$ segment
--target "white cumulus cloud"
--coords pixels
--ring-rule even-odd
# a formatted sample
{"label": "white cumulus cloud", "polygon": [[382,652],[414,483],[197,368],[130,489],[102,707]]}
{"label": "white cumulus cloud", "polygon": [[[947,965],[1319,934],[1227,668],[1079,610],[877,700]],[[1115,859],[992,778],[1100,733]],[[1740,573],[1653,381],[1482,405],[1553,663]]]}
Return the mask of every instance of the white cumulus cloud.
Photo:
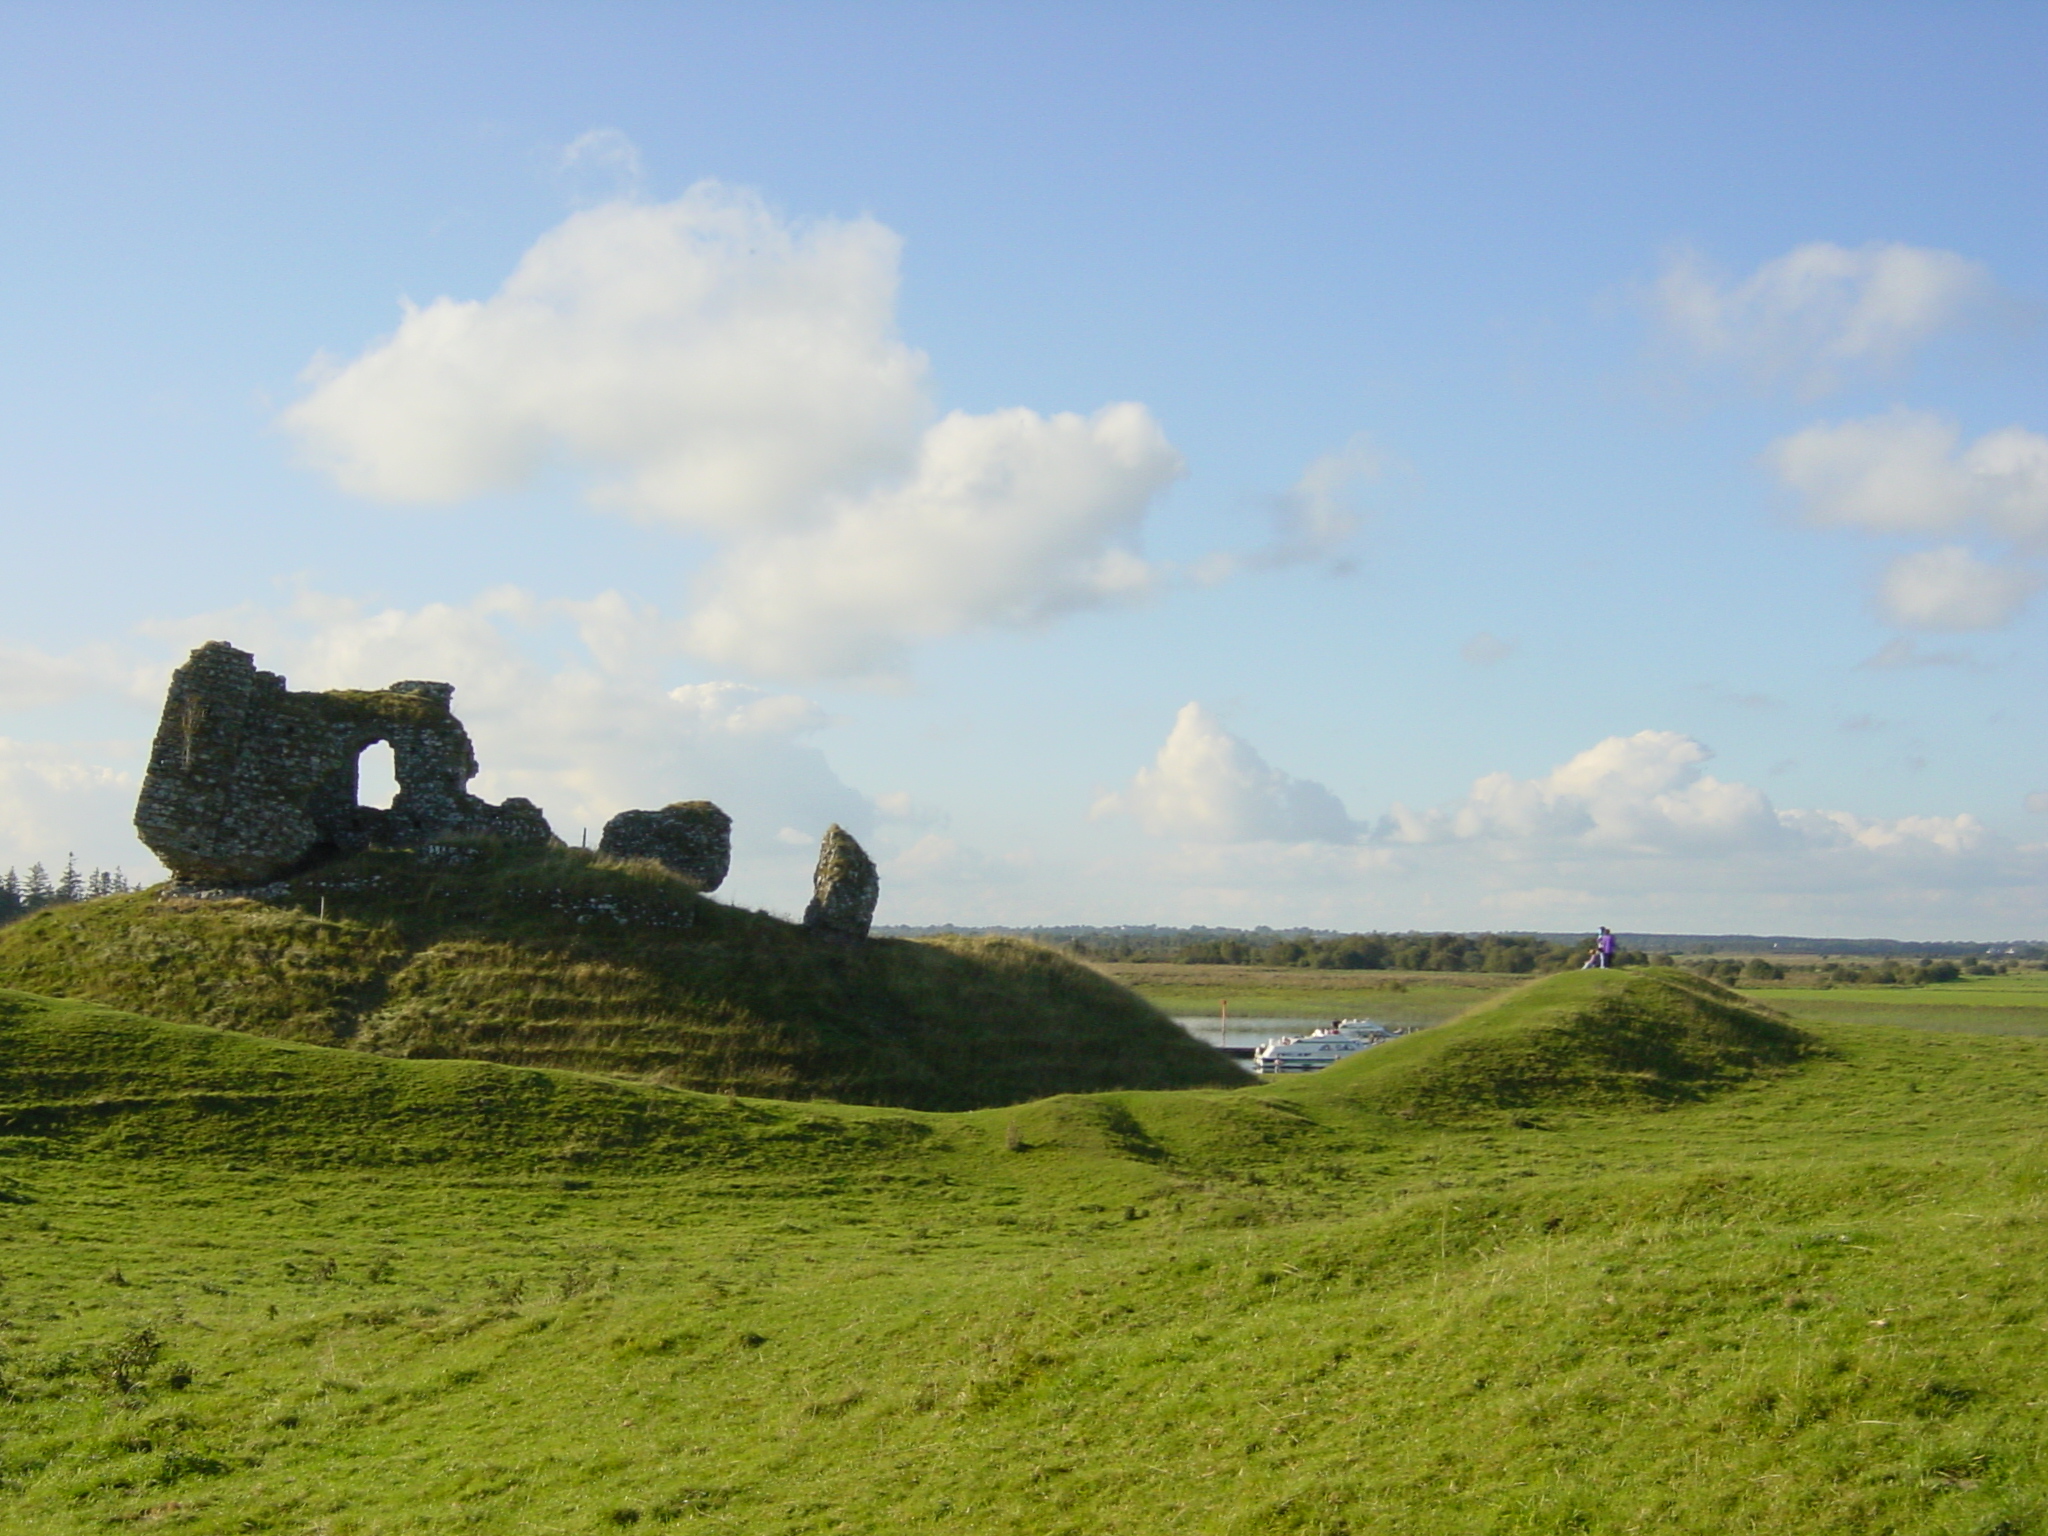
{"label": "white cumulus cloud", "polygon": [[[1967,812],[1875,817],[1841,809],[1776,809],[1760,788],[1708,775],[1711,749],[1681,732],[1647,731],[1605,739],[1535,777],[1490,773],[1448,803],[1415,813],[1398,806],[1365,838],[1343,843],[1187,837],[1106,850],[1077,885],[1093,896],[1136,884],[1147,892],[1149,921],[1293,922],[1337,928],[1571,927],[1601,922],[1646,931],[1887,932],[1927,936],[2032,932],[2048,914],[2048,845],[2016,843]],[[2048,809],[2046,793],[2029,799],[2030,808]]]}
{"label": "white cumulus cloud", "polygon": [[[1181,460],[1143,405],[1114,404],[1089,417],[1018,410],[937,416],[925,388],[926,360],[895,334],[898,237],[871,218],[789,224],[750,193],[705,182],[671,203],[613,202],[576,214],[534,244],[495,296],[406,306],[399,329],[345,365],[322,359],[309,373],[310,393],[283,416],[308,459],[348,492],[393,502],[447,503],[525,484],[557,462],[587,477],[592,502],[713,541],[684,636],[697,653],[763,674],[840,676],[890,668],[914,642],[990,626],[1032,625],[1071,609],[1133,599],[1155,578],[1134,543],[1150,501],[1181,472]],[[581,153],[617,158],[622,143],[600,134]]]}
{"label": "white cumulus cloud", "polygon": [[1813,425],[1775,442],[1765,460],[1812,521],[1876,535],[1966,534],[2003,543],[2012,551],[1991,562],[1956,544],[1905,555],[1890,565],[1877,596],[1880,610],[1891,622],[1914,629],[1955,631],[1994,628],[2017,615],[2042,580],[2015,560],[2015,553],[2048,546],[2048,438],[2016,425],[1996,430],[1965,444],[1955,423],[1930,413],[1898,409],[1874,418]]}
{"label": "white cumulus cloud", "polygon": [[1753,787],[1718,780],[1701,769],[1712,753],[1699,741],[1676,732],[1646,730],[1627,737],[1609,737],[1537,779],[1518,779],[1502,771],[1481,777],[1462,801],[1417,813],[1397,805],[1379,827],[1380,837],[1399,844],[1485,839],[1507,842],[1574,840],[1621,850],[1658,851],[1771,842],[1781,832],[1766,796]]}
{"label": "white cumulus cloud", "polygon": [[1898,557],[1885,573],[1879,592],[1880,609],[1893,624],[1921,630],[1955,632],[1997,628],[2012,618],[2043,583],[2033,572],[1982,561],[1963,546],[1945,546]]}
{"label": "white cumulus cloud", "polygon": [[838,503],[822,527],[739,542],[714,566],[688,630],[692,650],[711,659],[779,675],[851,674],[885,669],[906,642],[957,633],[987,622],[1028,627],[1068,611],[1140,595],[1154,583],[1153,569],[1128,546],[1155,492],[1180,472],[1180,459],[1143,407],[1125,403],[1084,418],[1069,413],[1048,418],[1020,408],[981,416],[951,414],[925,435],[915,471],[906,482]]}
{"label": "white cumulus cloud", "polygon": [[309,457],[347,491],[390,502],[449,502],[523,483],[556,456],[588,469],[598,501],[699,530],[807,521],[820,493],[861,489],[902,466],[926,413],[923,358],[893,334],[898,238],[871,219],[788,226],[753,195],[706,182],[670,204],[615,202],[578,213],[539,239],[491,299],[406,305],[399,330],[347,364],[315,363],[312,392],[283,416]]}
{"label": "white cumulus cloud", "polygon": [[2015,855],[1970,814],[1870,818],[1840,810],[1777,810],[1762,789],[1710,776],[1702,766],[1714,756],[1706,745],[1683,733],[1650,730],[1605,739],[1542,776],[1522,780],[1502,771],[1482,776],[1463,799],[1418,813],[1397,805],[1375,831],[1382,844],[1490,846],[1505,858],[1527,861],[1602,859],[1690,864],[1704,873],[1706,861],[1746,860],[1789,888],[1797,889],[1825,865],[1840,874],[1846,866],[1825,856],[1858,854],[1948,861],[1953,876],[1967,879],[1983,872],[1955,864],[1958,859]]}
{"label": "white cumulus cloud", "polygon": [[1773,444],[1765,458],[1782,482],[1801,499],[1806,514],[1816,522],[1877,533],[1944,532],[1968,527],[2021,544],[2048,541],[2048,438],[2015,425],[1988,433],[1964,447],[1956,424],[1929,413],[1897,409],[1879,417],[1810,426]]}
{"label": "white cumulus cloud", "polygon": [[1199,702],[1183,706],[1153,765],[1138,771],[1125,791],[1098,800],[1095,814],[1130,813],[1149,834],[1200,842],[1351,842],[1359,831],[1336,796],[1321,784],[1292,776],[1269,765],[1249,743],[1227,730]]}
{"label": "white cumulus cloud", "polygon": [[1813,849],[1855,849],[1892,857],[1915,857],[1975,854],[1985,849],[1992,839],[1988,827],[1968,813],[1951,816],[1910,816],[1890,819],[1866,818],[1844,811],[1789,811],[1780,814],[1782,823],[1800,836],[1802,842]]}
{"label": "white cumulus cloud", "polygon": [[1787,382],[1804,395],[1815,396],[1837,388],[1847,374],[1893,368],[1934,336],[1975,319],[1997,299],[1998,289],[1984,265],[1951,251],[1878,241],[1853,249],[1827,242],[1812,242],[1764,263],[1743,280],[1729,280],[1695,251],[1682,250],[1669,257],[1652,293],[1655,312],[1669,333],[1698,359],[1739,365],[1764,384]]}

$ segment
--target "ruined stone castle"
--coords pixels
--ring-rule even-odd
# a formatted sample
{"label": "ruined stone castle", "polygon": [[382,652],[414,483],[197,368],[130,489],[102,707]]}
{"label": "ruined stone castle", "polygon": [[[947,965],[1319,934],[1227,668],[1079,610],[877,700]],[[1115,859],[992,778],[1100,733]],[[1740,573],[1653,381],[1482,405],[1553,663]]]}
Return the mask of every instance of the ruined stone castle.
{"label": "ruined stone castle", "polygon": [[[379,690],[291,691],[281,675],[257,669],[253,655],[216,640],[198,647],[172,677],[136,811],[137,833],[183,888],[250,892],[367,848],[415,849],[438,837],[474,833],[513,844],[545,845],[556,841],[540,809],[521,797],[493,805],[468,791],[479,768],[469,735],[451,710],[451,684],[406,679]],[[623,811],[604,828],[600,853],[655,859],[704,892],[717,889],[730,867],[730,817],[710,802],[690,800],[653,811]],[[875,866],[853,838],[835,825],[825,833],[804,924],[834,937],[865,938],[879,891]],[[381,741],[390,745],[399,790],[388,810],[359,804],[359,761],[364,750]]]}

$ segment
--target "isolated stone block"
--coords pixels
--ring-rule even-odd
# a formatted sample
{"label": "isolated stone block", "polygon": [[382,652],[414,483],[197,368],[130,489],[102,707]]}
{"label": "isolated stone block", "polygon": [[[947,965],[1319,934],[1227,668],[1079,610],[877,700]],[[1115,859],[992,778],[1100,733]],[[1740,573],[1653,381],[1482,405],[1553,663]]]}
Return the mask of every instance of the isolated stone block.
{"label": "isolated stone block", "polygon": [[624,858],[648,858],[659,862],[704,892],[716,891],[730,869],[732,819],[717,806],[709,801],[677,802],[658,810],[627,810],[607,821],[600,840],[601,853]]}
{"label": "isolated stone block", "polygon": [[863,939],[868,935],[879,894],[879,875],[874,863],[851,835],[834,823],[824,834],[814,877],[814,896],[804,913],[804,926],[844,937]]}

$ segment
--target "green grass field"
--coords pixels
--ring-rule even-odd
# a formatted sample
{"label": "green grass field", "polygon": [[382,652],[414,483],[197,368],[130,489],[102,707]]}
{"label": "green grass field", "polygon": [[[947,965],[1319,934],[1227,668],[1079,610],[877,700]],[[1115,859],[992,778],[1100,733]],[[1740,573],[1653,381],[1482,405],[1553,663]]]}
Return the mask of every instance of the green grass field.
{"label": "green grass field", "polygon": [[1768,985],[1755,989],[1755,995],[1799,1017],[1825,1021],[1888,1023],[1922,1029],[1980,1033],[2048,1035],[2048,973],[2032,971],[1999,976],[1974,976],[1939,985],[1912,987],[1834,987],[1825,989]]}
{"label": "green grass field", "polygon": [[906,1531],[1051,1533],[1880,1532],[2007,1536],[2047,1529],[2048,1040],[1785,1020],[1674,972],[1568,973],[1324,1073],[1246,1089],[1074,1096],[959,1114],[758,1101],[471,1062],[395,1061],[0,993],[0,1530],[29,1532]]}

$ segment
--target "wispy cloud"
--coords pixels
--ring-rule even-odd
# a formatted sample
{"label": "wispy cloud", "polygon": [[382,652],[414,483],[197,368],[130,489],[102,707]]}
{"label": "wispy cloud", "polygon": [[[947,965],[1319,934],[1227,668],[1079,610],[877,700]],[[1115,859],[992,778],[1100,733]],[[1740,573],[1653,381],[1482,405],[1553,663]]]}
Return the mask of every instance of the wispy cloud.
{"label": "wispy cloud", "polygon": [[556,163],[557,172],[580,191],[594,188],[596,193],[583,200],[593,202],[638,197],[643,183],[643,167],[638,149],[630,137],[618,129],[606,127],[585,131],[563,148]]}
{"label": "wispy cloud", "polygon": [[1352,436],[1341,449],[1312,460],[1292,487],[1266,500],[1270,529],[1267,540],[1253,549],[1213,553],[1181,573],[1201,584],[1210,586],[1244,572],[1317,564],[1338,575],[1353,569],[1352,547],[1367,518],[1363,493],[1403,466],[1365,433]]}
{"label": "wispy cloud", "polygon": [[1982,664],[1965,652],[1921,649],[1915,640],[1901,636],[1888,641],[1874,654],[1857,664],[1859,670],[1894,670],[1920,668],[1976,667]]}
{"label": "wispy cloud", "polygon": [[1808,399],[1831,392],[1851,377],[1894,369],[1934,337],[2000,311],[2000,293],[1986,266],[1952,251],[1876,241],[1856,248],[1814,241],[1764,263],[1743,279],[1729,279],[1694,249],[1673,251],[1652,291],[1652,310],[1667,334],[1698,362],[1734,366],[1764,387],[1788,386]]}
{"label": "wispy cloud", "polygon": [[1494,666],[1506,660],[1514,654],[1517,648],[1516,643],[1483,631],[1466,640],[1460,649],[1461,658],[1469,664],[1482,667]]}
{"label": "wispy cloud", "polygon": [[1254,566],[1276,566],[1323,562],[1342,568],[1345,550],[1365,520],[1357,497],[1364,488],[1383,479],[1393,462],[1367,435],[1357,434],[1341,449],[1312,461],[1292,488],[1274,500],[1273,534],[1268,544],[1245,558]]}

